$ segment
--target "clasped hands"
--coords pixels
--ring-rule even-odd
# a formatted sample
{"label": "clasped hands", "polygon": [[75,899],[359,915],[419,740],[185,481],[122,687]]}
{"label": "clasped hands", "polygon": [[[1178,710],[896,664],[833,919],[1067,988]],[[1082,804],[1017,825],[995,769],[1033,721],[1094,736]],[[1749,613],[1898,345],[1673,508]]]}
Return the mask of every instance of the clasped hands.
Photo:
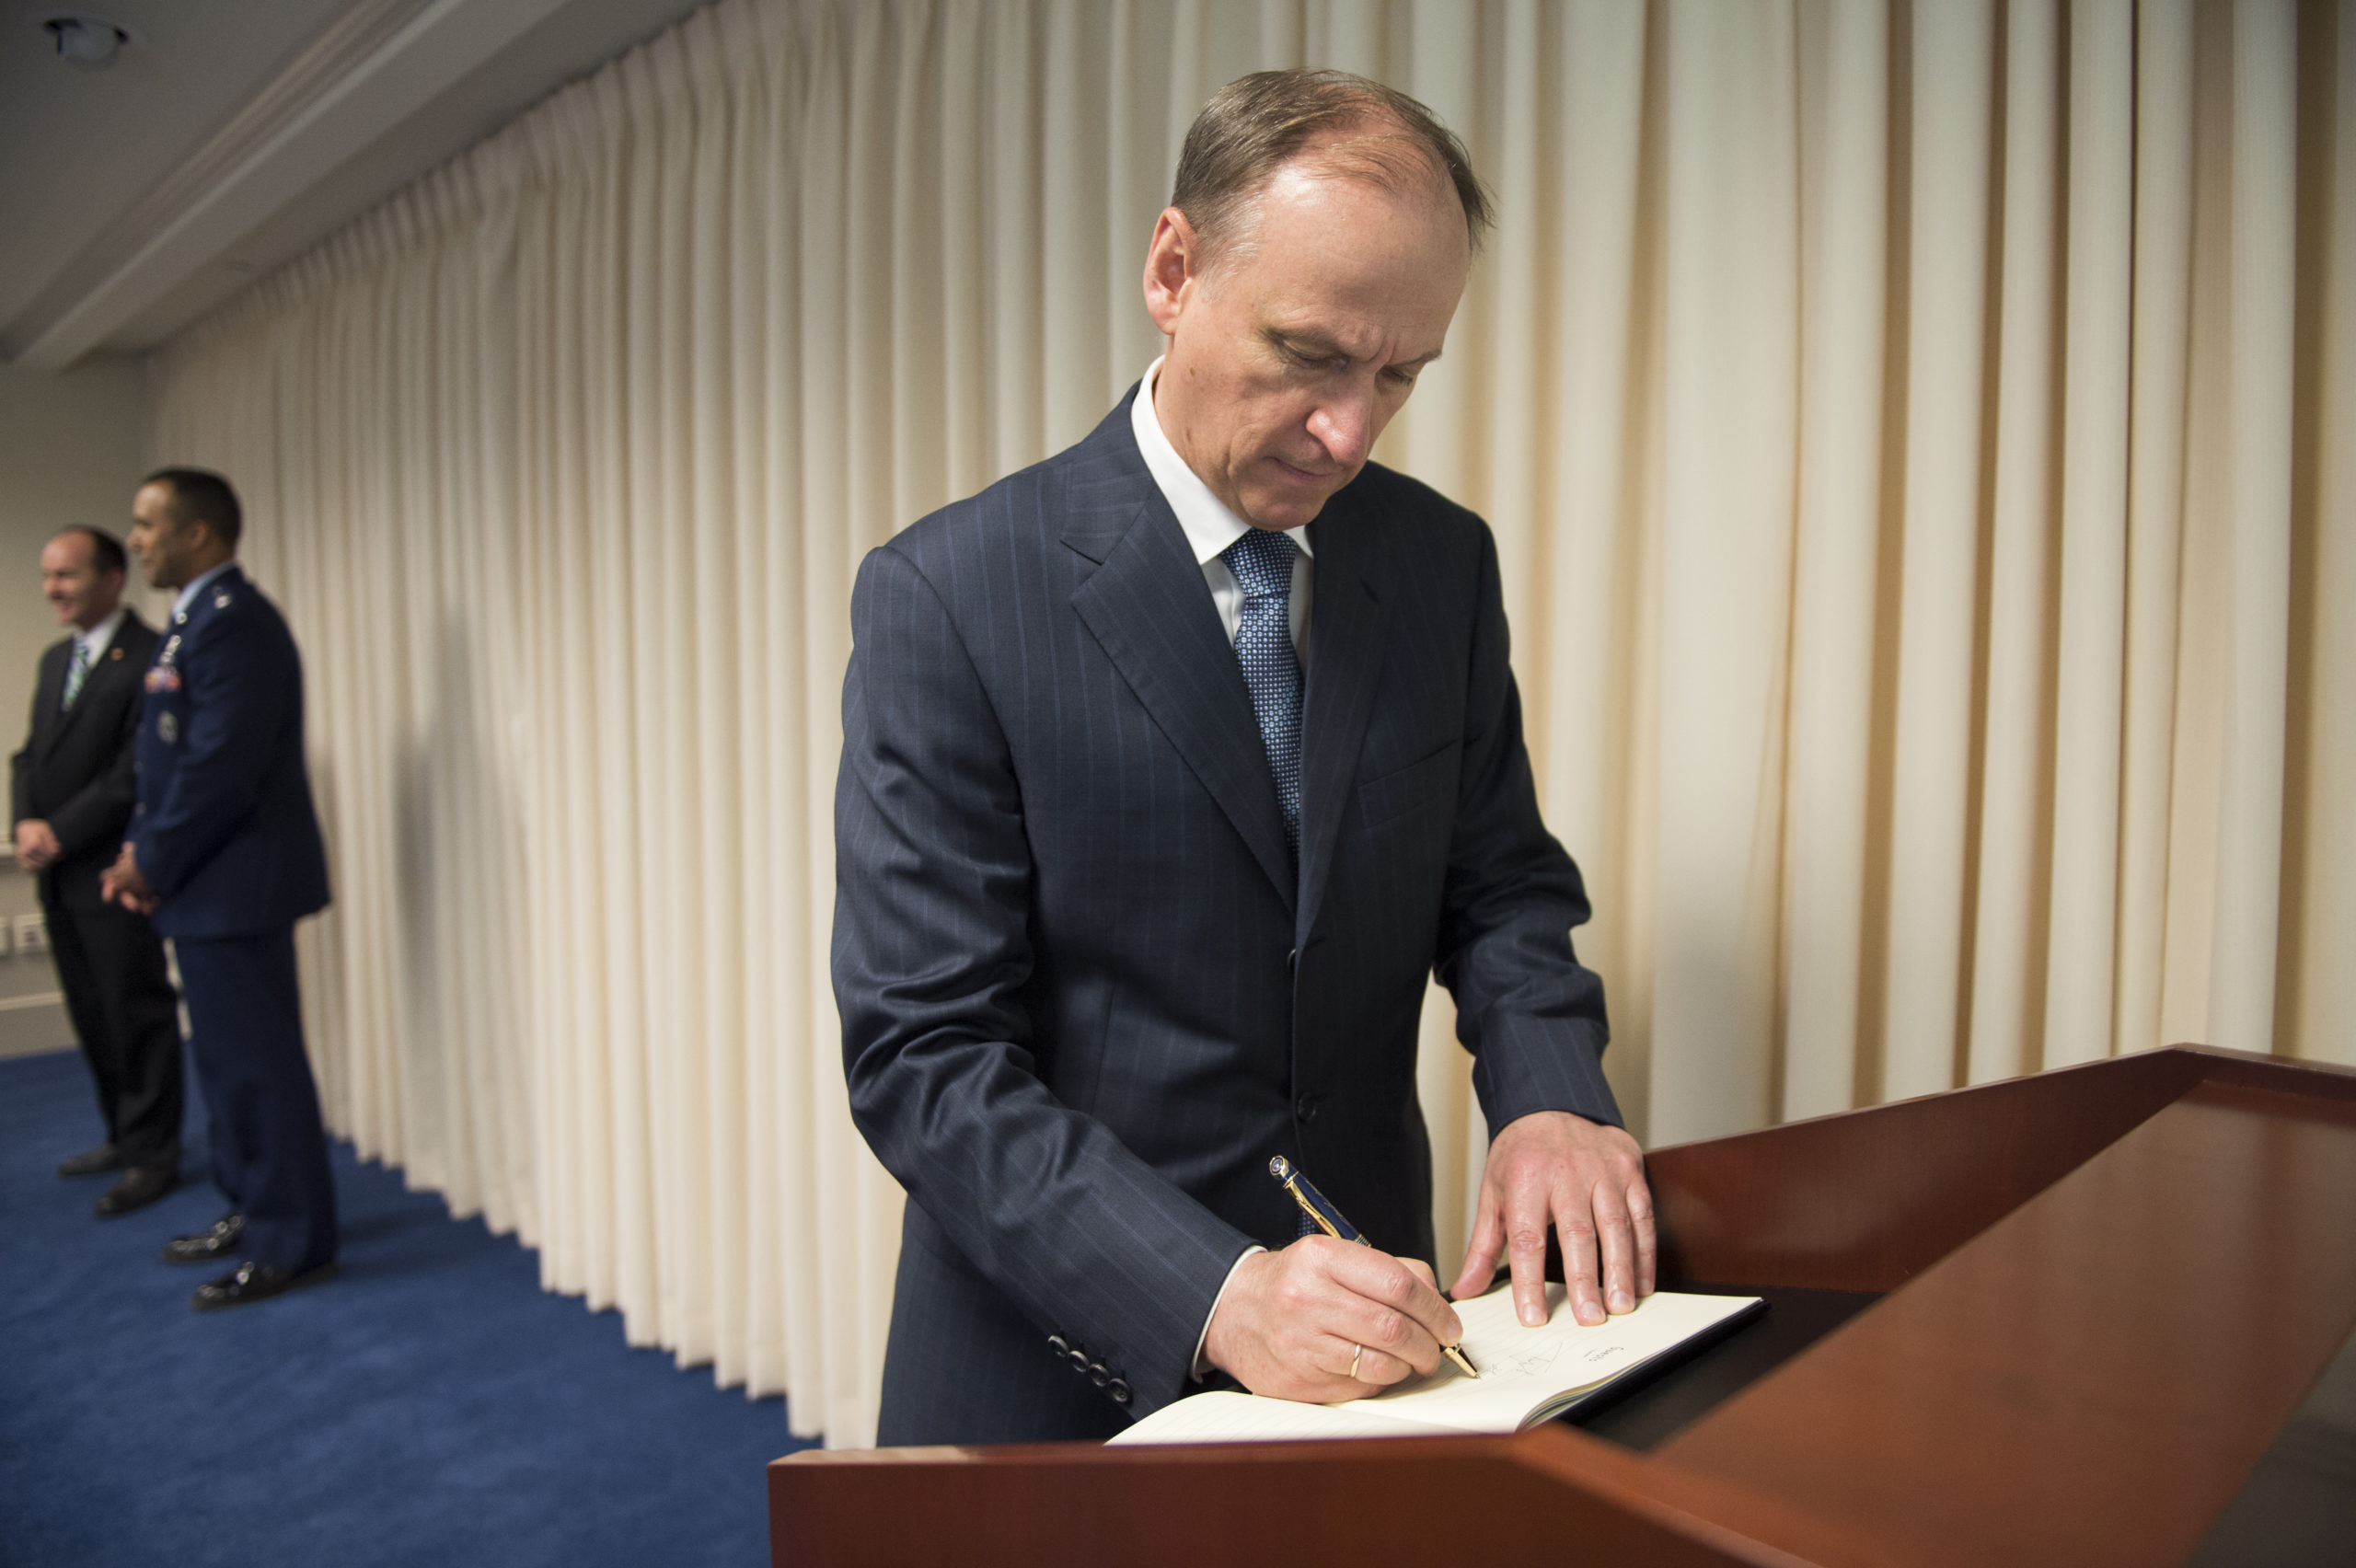
{"label": "clasped hands", "polygon": [[142,915],[151,915],[160,903],[141,872],[137,864],[133,844],[126,841],[122,846],[116,862],[101,874],[100,889],[103,899]]}
{"label": "clasped hands", "polygon": [[[139,870],[133,844],[124,842],[115,863],[100,875],[101,898],[143,915],[152,914],[160,902]],[[62,847],[52,826],[45,819],[27,818],[14,824],[14,850],[20,868],[28,873],[38,873],[53,865],[62,854]]]}
{"label": "clasped hands", "polygon": [[14,850],[19,868],[27,873],[37,873],[45,870],[57,859],[62,852],[62,846],[50,824],[43,818],[24,818],[14,824]]}
{"label": "clasped hands", "polygon": [[[1254,1393],[1310,1402],[1333,1402],[1367,1396],[1439,1365],[1441,1346],[1458,1343],[1462,1327],[1428,1265],[1320,1235],[1243,1259],[1209,1321],[1205,1356]],[[1564,1112],[1521,1116],[1500,1132],[1491,1146],[1466,1259],[1450,1293],[1464,1297],[1488,1288],[1501,1255],[1508,1261],[1518,1318],[1531,1327],[1546,1320],[1545,1257],[1550,1226],[1559,1238],[1569,1306],[1581,1324],[1600,1324],[1610,1312],[1627,1312],[1654,1289],[1657,1248],[1640,1147],[1627,1133]]]}

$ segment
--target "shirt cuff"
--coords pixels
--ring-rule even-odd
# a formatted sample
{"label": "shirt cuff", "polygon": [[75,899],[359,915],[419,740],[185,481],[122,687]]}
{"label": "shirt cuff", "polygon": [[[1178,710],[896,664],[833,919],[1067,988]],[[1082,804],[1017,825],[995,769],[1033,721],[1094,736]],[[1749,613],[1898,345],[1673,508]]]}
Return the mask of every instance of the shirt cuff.
{"label": "shirt cuff", "polygon": [[1210,1323],[1242,1262],[1251,1256],[1267,1251],[1266,1247],[1254,1244],[1239,1255],[1225,1279],[1206,1319],[1192,1362],[1192,1378],[1200,1383],[1212,1368],[1206,1358],[1205,1350]]}

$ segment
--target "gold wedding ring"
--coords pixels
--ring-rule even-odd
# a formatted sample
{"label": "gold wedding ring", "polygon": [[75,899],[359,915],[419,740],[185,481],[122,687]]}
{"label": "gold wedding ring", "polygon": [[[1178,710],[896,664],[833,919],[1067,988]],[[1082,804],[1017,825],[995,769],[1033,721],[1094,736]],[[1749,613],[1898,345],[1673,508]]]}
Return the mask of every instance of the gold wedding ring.
{"label": "gold wedding ring", "polygon": [[1363,1353],[1363,1345],[1354,1343],[1354,1353],[1347,1375],[1352,1381],[1357,1380],[1360,1362]]}

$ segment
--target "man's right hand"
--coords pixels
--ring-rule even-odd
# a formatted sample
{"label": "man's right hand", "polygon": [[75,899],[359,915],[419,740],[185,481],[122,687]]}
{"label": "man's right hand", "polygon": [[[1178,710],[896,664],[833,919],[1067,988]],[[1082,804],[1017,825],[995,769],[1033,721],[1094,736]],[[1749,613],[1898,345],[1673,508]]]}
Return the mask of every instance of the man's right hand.
{"label": "man's right hand", "polygon": [[1205,1355],[1255,1394],[1324,1404],[1369,1396],[1414,1374],[1429,1374],[1440,1361],[1440,1347],[1459,1343],[1463,1331],[1453,1309],[1438,1292],[1432,1271],[1418,1260],[1400,1259],[1355,1243],[1313,1235],[1281,1250],[1247,1256],[1238,1267],[1207,1327]]}
{"label": "man's right hand", "polygon": [[20,868],[28,873],[39,873],[59,858],[62,848],[54,832],[44,819],[28,818],[16,823],[14,833],[16,858]]}

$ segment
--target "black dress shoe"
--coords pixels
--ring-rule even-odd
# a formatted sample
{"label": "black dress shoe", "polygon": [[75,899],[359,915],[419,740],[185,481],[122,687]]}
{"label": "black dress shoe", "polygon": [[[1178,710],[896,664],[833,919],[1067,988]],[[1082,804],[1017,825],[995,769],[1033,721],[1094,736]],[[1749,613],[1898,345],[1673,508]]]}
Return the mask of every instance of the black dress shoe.
{"label": "black dress shoe", "polygon": [[57,1173],[60,1177],[72,1178],[103,1173],[121,1169],[125,1162],[113,1146],[108,1145],[68,1157],[58,1165]]}
{"label": "black dress shoe", "polygon": [[338,1272],[338,1264],[331,1261],[301,1271],[248,1262],[241,1262],[235,1271],[199,1287],[191,1299],[194,1310],[206,1311],[247,1304],[332,1278]]}
{"label": "black dress shoe", "polygon": [[168,1193],[178,1182],[177,1166],[156,1164],[133,1167],[126,1170],[95,1204],[93,1212],[100,1218],[113,1217],[145,1206]]}
{"label": "black dress shoe", "polygon": [[232,1212],[203,1231],[173,1239],[163,1245],[162,1253],[164,1261],[174,1263],[200,1263],[235,1255],[246,1223],[241,1213]]}

